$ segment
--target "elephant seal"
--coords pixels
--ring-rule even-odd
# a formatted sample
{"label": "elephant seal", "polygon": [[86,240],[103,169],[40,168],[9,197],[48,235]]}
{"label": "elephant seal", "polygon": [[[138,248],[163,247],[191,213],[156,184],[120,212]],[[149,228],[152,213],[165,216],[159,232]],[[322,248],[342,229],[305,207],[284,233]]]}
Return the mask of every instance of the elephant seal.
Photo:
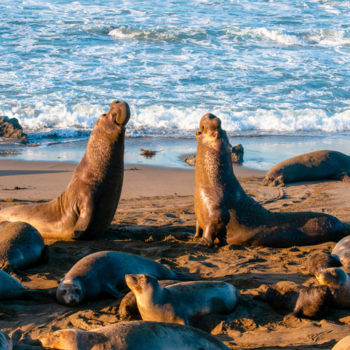
{"label": "elephant seal", "polygon": [[[138,308],[137,303],[136,297],[133,291],[130,291],[129,293],[125,295],[120,304],[118,314],[119,312],[120,319],[124,321],[136,320],[140,320],[142,319]],[[166,287],[175,284],[179,283],[179,280],[160,280],[162,281],[158,281],[161,287]]]}
{"label": "elephant seal", "polygon": [[44,238],[67,239],[91,239],[103,235],[113,218],[117,208],[122,188],[124,171],[124,145],[125,127],[130,117],[130,110],[127,103],[115,101],[111,104],[109,112],[101,116],[93,127],[84,156],[74,172],[73,178],[65,191],[58,197],[50,202],[23,206],[12,207],[0,211],[0,221],[24,221],[35,227]]}
{"label": "elephant seal", "polygon": [[186,325],[194,325],[200,317],[209,314],[229,314],[235,306],[239,297],[239,293],[235,287],[228,283],[224,282],[209,282],[203,281],[178,283],[164,288],[160,285],[155,277],[144,274],[132,275],[130,274],[125,276],[126,283],[135,294],[139,311],[143,320],[146,321],[171,322]]}
{"label": "elephant seal", "polygon": [[306,265],[306,269],[307,269],[309,274],[315,277],[317,273],[322,270],[333,267],[339,267],[340,265],[339,261],[334,257],[330,254],[322,251],[317,251],[308,257]]}
{"label": "elephant seal", "polygon": [[16,346],[17,344],[20,339],[22,335],[22,331],[19,329],[18,328],[10,337],[4,333],[0,331],[0,350],[12,350],[15,344]]}
{"label": "elephant seal", "polygon": [[46,247],[43,239],[39,232],[31,225],[23,222],[15,222],[13,223],[8,223],[0,232],[0,268],[9,273],[14,273],[14,270],[22,270],[27,269],[40,263],[44,259],[45,255]]}
{"label": "elephant seal", "polygon": [[48,348],[66,350],[75,350],[79,349],[90,350],[171,350],[191,350],[195,349],[216,350],[229,350],[229,348],[213,336],[203,331],[187,326],[171,323],[135,321],[131,322],[119,322],[106,327],[95,329],[91,331],[85,331],[70,329],[61,330],[38,337],[43,347]]}
{"label": "elephant seal", "polygon": [[338,342],[332,349],[333,350],[350,350],[350,335],[348,336],[347,336]]}
{"label": "elephant seal", "polygon": [[38,299],[42,298],[48,299],[52,299],[53,297],[52,295],[46,292],[38,290],[28,290],[20,283],[6,272],[0,269],[0,301],[14,299],[28,299],[26,298]]}
{"label": "elephant seal", "polygon": [[333,299],[333,295],[330,289],[326,286],[312,286],[308,287],[289,281],[281,281],[274,285],[270,286],[265,295],[265,299],[276,311],[285,315],[285,319],[291,316],[294,316],[300,318],[317,318],[323,315],[327,311],[329,306]]}
{"label": "elephant seal", "polygon": [[316,276],[318,282],[322,285],[326,285],[330,287],[335,289],[334,296],[334,300],[333,302],[334,306],[341,308],[350,308],[350,279],[349,275],[345,273],[342,269],[338,268],[328,268],[328,269],[320,271]]}
{"label": "elephant seal", "polygon": [[350,236],[347,236],[342,239],[337,243],[332,252],[332,256],[336,259],[344,266],[350,266]]}
{"label": "elephant seal", "polygon": [[350,157],[340,152],[335,151],[321,150],[296,156],[281,162],[272,167],[267,173],[263,182],[263,186],[274,186],[283,187],[286,183],[306,181],[313,181],[331,179],[338,179],[343,181],[350,182]]}
{"label": "elephant seal", "polygon": [[125,281],[125,275],[131,273],[148,273],[162,280],[170,280],[168,279],[178,280],[180,274],[176,274],[166,267],[150,259],[127,253],[108,251],[104,251],[89,255],[78,261],[64,277],[57,289],[56,296],[57,300],[62,304],[70,306],[75,306],[91,300],[95,300],[107,295],[117,298],[124,296],[123,292],[129,289]]}
{"label": "elephant seal", "polygon": [[336,218],[328,214],[310,212],[274,213],[265,209],[244,192],[233,172],[229,141],[225,131],[221,127],[221,120],[211,114],[205,114],[200,121],[200,131],[196,132],[197,144],[197,160],[195,170],[195,190],[194,194],[195,210],[197,221],[196,236],[201,238],[199,246],[212,246],[215,238],[222,244],[244,244],[256,246],[265,246],[281,248],[295,246],[315,244],[336,239],[350,234],[350,227],[346,225]]}

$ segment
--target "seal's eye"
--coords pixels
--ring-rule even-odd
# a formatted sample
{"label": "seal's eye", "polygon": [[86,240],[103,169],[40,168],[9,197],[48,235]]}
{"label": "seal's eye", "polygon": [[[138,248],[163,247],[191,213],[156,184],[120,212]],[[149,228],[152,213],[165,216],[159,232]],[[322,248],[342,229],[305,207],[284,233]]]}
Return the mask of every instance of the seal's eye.
{"label": "seal's eye", "polygon": [[67,289],[66,291],[65,289],[60,292],[64,295],[67,293]]}
{"label": "seal's eye", "polygon": [[77,287],[75,290],[75,293],[79,295],[80,293],[80,291]]}

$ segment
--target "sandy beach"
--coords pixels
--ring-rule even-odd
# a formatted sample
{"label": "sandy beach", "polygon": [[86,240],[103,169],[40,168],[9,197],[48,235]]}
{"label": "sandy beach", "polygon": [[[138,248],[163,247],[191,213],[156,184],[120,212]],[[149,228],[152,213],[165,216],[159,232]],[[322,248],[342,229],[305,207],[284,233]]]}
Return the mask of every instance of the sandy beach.
{"label": "sandy beach", "polygon": [[[259,248],[234,245],[197,250],[194,246],[195,217],[193,204],[194,170],[150,167],[139,165],[125,165],[125,178],[121,201],[112,223],[104,237],[93,241],[64,241],[46,240],[49,250],[49,260],[41,265],[25,271],[23,284],[30,289],[41,289],[54,293],[64,274],[81,258],[91,253],[104,250],[113,250],[133,253],[153,259],[176,271],[183,272],[195,278],[230,282],[241,291],[242,299],[231,315],[206,317],[199,325],[202,329],[215,335],[232,349],[330,349],[336,342],[350,333],[350,310],[330,309],[322,319],[314,320],[291,318],[286,321],[263,300],[264,293],[270,284],[283,280],[288,280],[307,285],[317,284],[316,279],[307,275],[304,265],[309,254],[320,249],[331,252],[336,242],[330,242],[318,245],[283,249]],[[88,330],[119,322],[118,309],[121,299],[106,299],[74,307],[68,307],[48,301],[14,300],[0,303],[0,330],[10,333],[21,327],[24,333],[18,349],[41,349],[40,345],[35,339],[42,334],[64,328],[73,328]],[[347,183],[332,181],[294,184],[284,188],[262,187],[261,183],[264,173],[235,165],[234,171],[247,193],[270,210],[283,212],[290,211],[313,211],[329,213],[336,216],[345,222],[350,223],[349,195],[350,188]],[[0,175],[0,208],[49,200],[64,191],[77,164],[65,162],[30,162],[2,160]]]}

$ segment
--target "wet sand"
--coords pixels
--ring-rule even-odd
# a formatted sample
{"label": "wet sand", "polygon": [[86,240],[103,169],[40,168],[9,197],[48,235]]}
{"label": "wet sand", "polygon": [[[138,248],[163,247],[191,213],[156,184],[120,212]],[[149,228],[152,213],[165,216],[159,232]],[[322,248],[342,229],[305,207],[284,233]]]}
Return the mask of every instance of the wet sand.
{"label": "wet sand", "polygon": [[[172,169],[127,165],[125,169],[125,185],[117,212],[106,234],[100,239],[93,241],[65,241],[45,240],[49,246],[50,260],[25,272],[23,285],[32,289],[41,289],[54,293],[64,274],[81,258],[91,253],[103,250],[113,250],[133,253],[153,259],[168,266],[175,271],[183,272],[196,278],[230,282],[241,291],[242,299],[230,315],[208,317],[200,324],[201,328],[215,335],[233,349],[330,349],[336,342],[350,333],[350,310],[330,309],[321,319],[315,320],[291,318],[286,321],[263,300],[263,295],[270,284],[283,280],[288,280],[307,285],[317,284],[316,279],[307,275],[304,265],[309,254],[319,249],[331,251],[336,242],[329,242],[318,245],[283,249],[261,248],[233,245],[197,250],[194,246],[195,219],[193,203],[194,169]],[[114,323],[119,321],[118,310],[121,299],[106,299],[74,307],[68,307],[48,301],[25,300],[0,302],[0,329],[8,333],[20,328],[25,332],[18,349],[41,349],[39,343],[35,341],[39,335],[64,328],[74,328],[89,330]],[[350,184],[336,181],[294,184],[282,189],[260,186],[264,173],[246,169],[242,167],[235,167],[235,172],[244,189],[256,200],[267,208],[276,212],[297,211],[313,211],[329,213],[350,224]],[[75,163],[0,161],[0,208],[50,200],[66,188],[76,166]],[[12,190],[17,186],[24,189]]]}

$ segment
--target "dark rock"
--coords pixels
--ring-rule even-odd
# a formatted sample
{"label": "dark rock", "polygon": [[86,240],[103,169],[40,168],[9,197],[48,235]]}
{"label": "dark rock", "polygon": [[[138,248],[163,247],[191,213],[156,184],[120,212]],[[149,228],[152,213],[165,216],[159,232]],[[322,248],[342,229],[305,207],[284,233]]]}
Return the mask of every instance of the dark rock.
{"label": "dark rock", "polygon": [[22,143],[28,143],[27,137],[25,133],[23,133],[23,129],[16,118],[11,118],[11,119],[5,116],[1,116],[0,119],[0,137],[9,138],[13,138],[21,140]]}
{"label": "dark rock", "polygon": [[[232,156],[232,162],[235,163],[241,164],[243,162],[244,150],[242,144],[240,144],[234,147],[231,146]],[[195,166],[196,162],[196,155],[192,155],[183,159],[182,161],[187,163],[187,164],[191,166]]]}

